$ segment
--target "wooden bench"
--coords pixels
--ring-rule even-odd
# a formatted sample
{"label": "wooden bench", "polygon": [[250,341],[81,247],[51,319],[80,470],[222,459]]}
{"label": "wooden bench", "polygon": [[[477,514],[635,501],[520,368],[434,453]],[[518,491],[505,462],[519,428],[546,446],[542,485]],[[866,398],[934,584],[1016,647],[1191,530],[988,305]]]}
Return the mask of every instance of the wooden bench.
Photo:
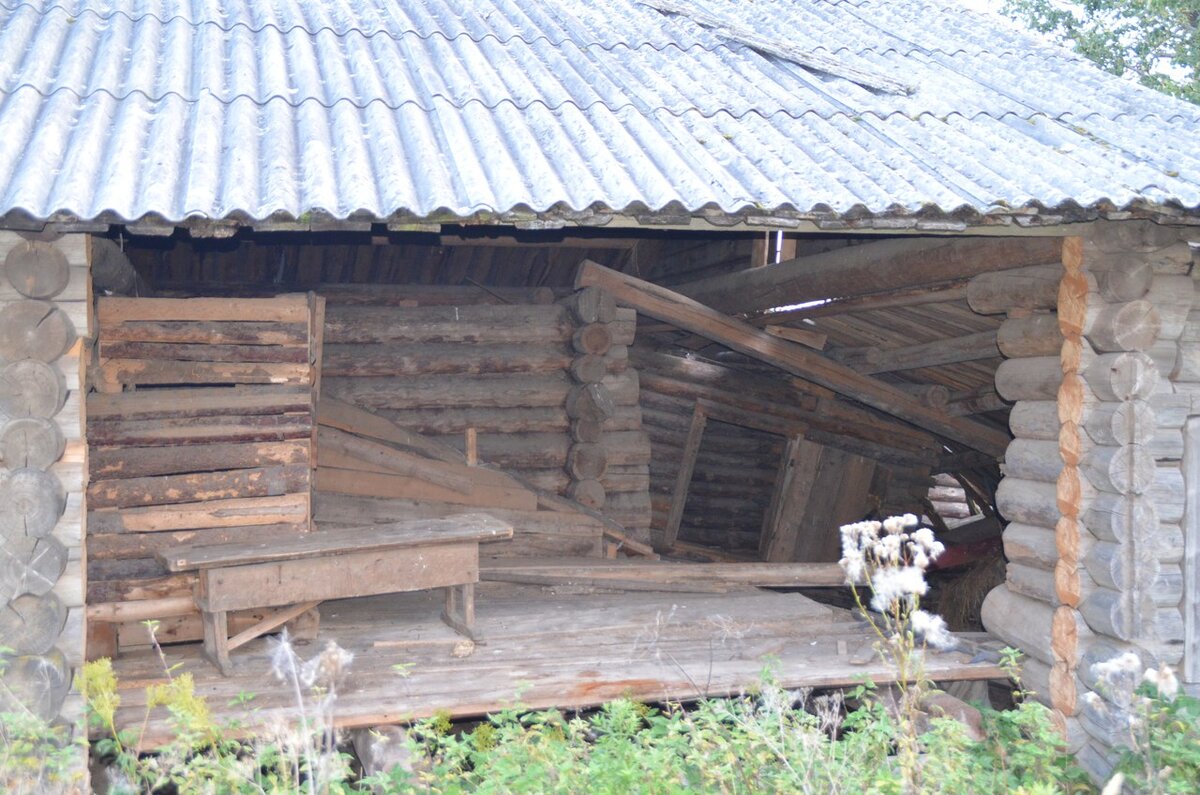
{"label": "wooden bench", "polygon": [[[466,514],[443,518],[390,523],[347,529],[314,532],[283,541],[223,543],[205,546],[180,546],[160,551],[157,558],[172,572],[199,571],[195,601],[202,614],[205,656],[227,676],[231,670],[230,651],[288,622],[325,600],[438,588],[447,589],[442,619],[458,632],[474,639],[474,585],[479,579],[479,542],[511,538],[512,526],[485,514]],[[228,611],[288,606],[232,637],[228,633]]]}

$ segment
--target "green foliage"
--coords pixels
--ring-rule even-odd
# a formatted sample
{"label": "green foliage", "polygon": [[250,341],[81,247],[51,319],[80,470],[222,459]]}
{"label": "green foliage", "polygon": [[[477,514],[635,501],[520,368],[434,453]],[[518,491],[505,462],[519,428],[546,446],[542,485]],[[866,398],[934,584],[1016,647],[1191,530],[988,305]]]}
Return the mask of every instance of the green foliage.
{"label": "green foliage", "polygon": [[1133,743],[1124,753],[1118,768],[1138,792],[1189,795],[1200,792],[1200,699],[1181,694],[1170,699],[1162,697],[1153,685],[1144,682],[1137,692],[1143,699],[1133,727]]}
{"label": "green foliage", "polygon": [[1200,0],[1006,0],[1004,12],[1030,27],[1068,45],[1107,71],[1119,76],[1130,75],[1146,86],[1200,104]]}
{"label": "green foliage", "polygon": [[37,795],[48,792],[68,791],[83,774],[78,768],[82,750],[79,741],[72,741],[68,726],[54,726],[27,712],[0,713],[0,790],[11,795]]}

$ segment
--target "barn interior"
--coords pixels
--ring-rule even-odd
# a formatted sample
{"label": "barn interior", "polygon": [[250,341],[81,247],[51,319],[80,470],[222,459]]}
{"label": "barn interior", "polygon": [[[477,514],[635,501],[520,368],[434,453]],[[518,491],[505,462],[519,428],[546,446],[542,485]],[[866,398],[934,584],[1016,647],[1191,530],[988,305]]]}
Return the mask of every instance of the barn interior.
{"label": "barn interior", "polygon": [[[1061,268],[1058,238],[852,235],[614,230],[547,230],[444,226],[436,231],[240,232],[231,238],[111,237],[133,269],[107,272],[95,256],[98,356],[89,397],[88,584],[89,624],[89,655],[112,653],[124,678],[143,683],[160,669],[135,604],[182,604],[195,582],[154,557],[163,545],[341,531],[366,525],[479,511],[512,524],[512,538],[481,545],[478,618],[487,642],[460,660],[456,633],[437,621],[437,604],[427,591],[333,603],[291,616],[287,625],[302,644],[332,637],[357,653],[362,677],[343,699],[344,726],[367,726],[431,714],[478,715],[506,703],[520,689],[525,706],[587,706],[624,693],[654,701],[738,692],[752,685],[764,653],[781,660],[788,686],[839,686],[889,674],[871,658],[868,632],[842,608],[851,604],[837,567],[842,523],[909,512],[925,517],[948,548],[936,577],[945,586],[942,609],[964,630],[977,629],[978,600],[1003,577],[994,495],[1009,434],[1002,361],[1056,354],[1062,341],[1052,315]],[[319,295],[311,406],[266,401],[172,417],[182,389],[259,385],[284,390],[294,362],[260,338],[191,338],[138,312],[128,300],[226,298],[233,302]],[[222,444],[273,446],[303,438],[312,446],[304,460],[271,460],[275,480],[251,494],[275,514],[164,533],[151,517],[172,510],[173,500],[120,490],[125,478],[232,472]],[[196,616],[184,610],[158,618],[156,638],[216,704],[269,672],[270,638],[247,642],[234,677],[224,677],[202,659]],[[948,653],[930,661],[930,675],[947,681],[1003,678],[996,666]],[[233,359],[255,352],[215,379],[187,367],[155,368],[154,359]],[[399,697],[381,704],[398,660],[416,664]],[[147,470],[152,448],[171,448],[178,463]],[[278,502],[303,491],[310,500],[297,515]],[[954,587],[965,572],[993,572],[973,588]],[[262,614],[231,615],[231,630],[260,624]],[[149,743],[169,729],[163,716],[150,722]],[[133,693],[121,709],[141,720],[141,707]],[[466,465],[476,488],[455,490]],[[247,315],[242,325],[264,324],[270,317]]]}

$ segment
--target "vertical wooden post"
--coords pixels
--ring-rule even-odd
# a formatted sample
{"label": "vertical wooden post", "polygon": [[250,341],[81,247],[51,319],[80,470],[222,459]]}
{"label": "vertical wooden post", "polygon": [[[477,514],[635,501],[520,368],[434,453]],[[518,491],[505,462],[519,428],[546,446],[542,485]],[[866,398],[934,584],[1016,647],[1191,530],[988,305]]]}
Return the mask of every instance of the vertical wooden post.
{"label": "vertical wooden post", "polygon": [[791,560],[794,554],[797,535],[817,477],[817,473],[824,450],[822,446],[807,440],[801,435],[796,435],[789,440],[769,507],[764,520],[759,549],[761,559],[770,562],[781,562]]}
{"label": "vertical wooden post", "polygon": [[688,490],[708,417],[698,403],[694,408],[690,425],[672,494],[672,499],[664,534],[663,547],[669,550],[676,543],[687,497]]}
{"label": "vertical wooden post", "polygon": [[478,455],[477,432],[476,428],[472,427],[465,428],[465,452],[467,465],[473,467],[478,466]]}
{"label": "vertical wooden post", "polygon": [[1193,416],[1188,418],[1185,428],[1184,470],[1186,494],[1185,513],[1183,521],[1184,535],[1184,579],[1182,604],[1184,612],[1184,653],[1182,667],[1182,675],[1185,682],[1200,683],[1200,417]]}

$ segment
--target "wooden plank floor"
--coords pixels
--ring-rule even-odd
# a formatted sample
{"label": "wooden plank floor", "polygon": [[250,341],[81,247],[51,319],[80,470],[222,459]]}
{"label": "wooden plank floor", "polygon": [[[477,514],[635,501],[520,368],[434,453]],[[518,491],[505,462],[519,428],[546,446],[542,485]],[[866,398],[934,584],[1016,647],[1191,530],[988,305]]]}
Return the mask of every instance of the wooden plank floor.
{"label": "wooden plank floor", "polygon": [[[740,693],[754,687],[768,664],[784,687],[826,687],[858,684],[866,675],[881,683],[892,678],[883,664],[853,665],[848,658],[870,641],[867,628],[847,613],[798,595],[748,589],[718,595],[650,592],[564,595],[548,593],[536,587],[481,583],[477,603],[479,625],[487,640],[466,657],[454,656],[461,639],[438,620],[441,592],[403,594],[323,603],[319,639],[296,647],[307,660],[332,639],[355,655],[335,706],[336,723],[347,728],[401,722],[445,711],[456,717],[479,716],[507,706],[582,708],[624,695],[647,701],[679,700]],[[199,643],[166,647],[167,663],[194,674],[198,693],[206,697],[217,719],[238,719],[250,727],[293,715],[293,695],[269,672],[273,639],[263,637],[234,652],[235,674],[227,679],[199,656]],[[123,691],[117,725],[133,727],[143,724],[146,684],[165,680],[162,664],[151,650],[124,654],[114,665]],[[1003,679],[1003,672],[991,664],[970,664],[962,654],[931,655],[925,668],[931,680]],[[170,736],[162,707],[151,712],[142,746],[153,747]],[[230,706],[233,699],[255,695],[246,707]]]}

